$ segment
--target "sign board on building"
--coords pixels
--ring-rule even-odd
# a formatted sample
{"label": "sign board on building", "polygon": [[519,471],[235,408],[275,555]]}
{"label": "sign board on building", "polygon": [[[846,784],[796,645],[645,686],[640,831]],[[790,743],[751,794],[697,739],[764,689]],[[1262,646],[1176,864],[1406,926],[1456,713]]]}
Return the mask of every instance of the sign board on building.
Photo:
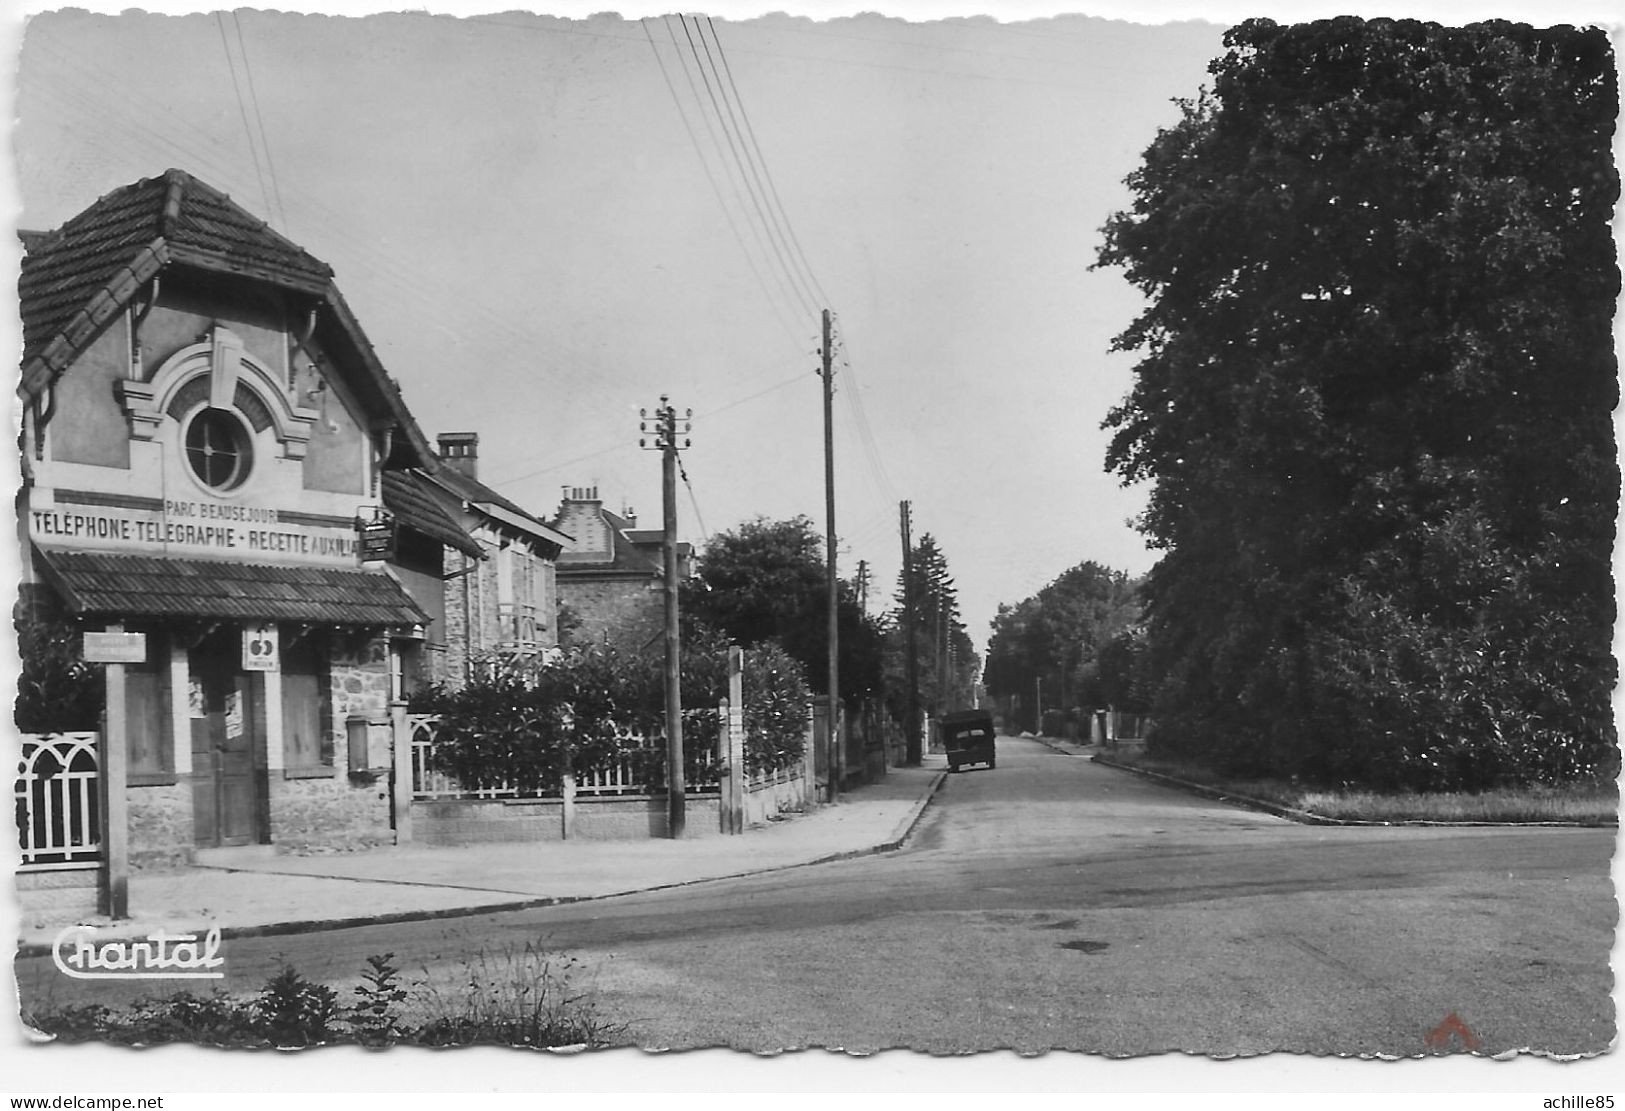
{"label": "sign board on building", "polygon": [[147,662],[147,650],[146,634],[137,632],[84,632],[83,637],[82,658],[89,663],[139,664]]}
{"label": "sign board on building", "polygon": [[45,546],[134,554],[235,559],[245,562],[292,563],[352,567],[356,565],[359,543],[350,519],[206,498],[176,499],[125,497],[116,505],[105,504],[106,498],[59,490],[50,504],[36,504],[32,493],[28,515],[30,538]]}
{"label": "sign board on building", "polygon": [[358,516],[356,520],[360,558],[364,561],[389,559],[395,554],[396,532],[394,515],[379,508],[370,519]]}
{"label": "sign board on building", "polygon": [[279,670],[279,647],[278,630],[273,622],[245,624],[243,628],[242,653],[242,670],[247,671],[274,672]]}

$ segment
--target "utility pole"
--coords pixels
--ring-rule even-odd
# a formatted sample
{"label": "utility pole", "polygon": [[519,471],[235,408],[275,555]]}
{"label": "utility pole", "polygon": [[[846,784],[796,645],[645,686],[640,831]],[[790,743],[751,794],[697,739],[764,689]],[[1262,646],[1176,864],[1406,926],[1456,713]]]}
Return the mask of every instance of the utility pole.
{"label": "utility pole", "polygon": [[904,611],[903,620],[907,691],[906,710],[906,739],[905,762],[906,766],[919,766],[922,761],[922,746],[919,731],[918,665],[914,610],[913,560],[911,536],[911,503],[905,500],[900,502],[900,522],[903,552]]}
{"label": "utility pole", "polygon": [[822,311],[822,382],[824,438],[826,522],[826,579],[828,614],[828,730],[830,745],[828,764],[829,778],[829,801],[835,802],[840,792],[842,746],[839,727],[840,723],[838,683],[838,597],[833,440],[833,377],[832,324],[830,310]]}
{"label": "utility pole", "polygon": [[867,600],[870,573],[867,560],[859,560],[857,574],[857,587],[859,596],[860,610],[866,617],[868,613]]}
{"label": "utility pole", "polygon": [[[664,599],[665,603],[665,703],[667,738],[668,828],[672,840],[683,837],[686,818],[680,679],[680,660],[676,523],[676,478],[679,428],[676,413],[666,395],[662,395],[653,418],[654,449],[662,453]],[[686,412],[681,431],[684,436],[681,447],[689,447],[691,409]],[[640,409],[640,431],[650,433],[648,412]],[[640,447],[651,448],[645,439],[640,439]]]}

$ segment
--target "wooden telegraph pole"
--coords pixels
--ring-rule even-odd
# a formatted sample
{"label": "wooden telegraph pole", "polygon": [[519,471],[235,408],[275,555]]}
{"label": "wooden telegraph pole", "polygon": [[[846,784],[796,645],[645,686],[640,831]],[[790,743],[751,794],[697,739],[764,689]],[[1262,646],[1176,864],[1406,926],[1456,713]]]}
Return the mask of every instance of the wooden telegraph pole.
{"label": "wooden telegraph pole", "polygon": [[[654,449],[662,452],[663,550],[665,609],[665,705],[667,737],[668,828],[671,839],[682,838],[685,825],[685,792],[680,681],[680,660],[676,523],[676,478],[679,428],[676,414],[666,395],[662,395],[653,419]],[[687,448],[692,410],[687,410],[681,431],[684,436],[681,447]],[[651,432],[647,411],[640,411],[640,432]],[[650,448],[646,440],[640,438],[640,447]]]}
{"label": "wooden telegraph pole", "polygon": [[828,613],[828,710],[827,719],[830,742],[828,763],[829,779],[829,801],[836,801],[840,790],[841,766],[844,753],[840,733],[840,705],[838,691],[838,584],[837,578],[833,441],[833,381],[831,327],[831,312],[826,308],[822,313],[822,380],[824,436],[826,522],[826,582]]}
{"label": "wooden telegraph pole", "polygon": [[904,612],[903,623],[907,689],[905,765],[919,767],[923,758],[921,740],[919,733],[918,664],[914,622],[914,593],[912,563],[911,518],[911,503],[906,500],[900,502],[900,519],[903,553]]}

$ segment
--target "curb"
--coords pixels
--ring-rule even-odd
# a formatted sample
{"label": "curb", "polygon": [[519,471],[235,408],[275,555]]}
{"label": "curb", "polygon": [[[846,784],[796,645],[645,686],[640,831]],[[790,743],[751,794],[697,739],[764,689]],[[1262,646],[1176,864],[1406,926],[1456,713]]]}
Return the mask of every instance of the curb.
{"label": "curb", "polygon": [[1093,762],[1184,790],[1205,797],[1269,813],[1300,824],[1324,826],[1357,827],[1504,828],[1617,828],[1617,822],[1597,821],[1547,821],[1499,822],[1466,820],[1458,821],[1443,821],[1420,819],[1404,819],[1387,821],[1335,818],[1243,795],[1224,791],[1162,773],[1119,762],[1101,754],[1089,758]]}
{"label": "curb", "polygon": [[[799,862],[599,894],[538,897],[470,906],[400,911],[374,915],[327,919],[316,919],[220,928],[221,940],[293,935],[376,925],[388,925],[512,912],[615,898],[791,870],[804,867],[896,851],[907,841],[946,777],[946,772],[938,772],[925,792],[918,799],[887,841],[865,848],[840,852]],[[20,959],[51,955],[54,943],[19,943],[13,956]],[[147,935],[101,937],[100,941],[135,941]]]}

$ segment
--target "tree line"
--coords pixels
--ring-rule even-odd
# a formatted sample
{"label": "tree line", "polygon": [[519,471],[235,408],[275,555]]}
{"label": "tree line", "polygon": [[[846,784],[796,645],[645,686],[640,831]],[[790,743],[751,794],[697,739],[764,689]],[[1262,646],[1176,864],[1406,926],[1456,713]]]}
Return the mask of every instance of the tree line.
{"label": "tree line", "polygon": [[[1619,395],[1611,328],[1620,282],[1610,224],[1620,185],[1610,149],[1619,100],[1611,46],[1603,30],[1338,18],[1290,27],[1253,19],[1228,31],[1208,87],[1153,141],[1128,181],[1133,203],[1107,220],[1096,266],[1121,268],[1147,304],[1112,347],[1138,355],[1131,392],[1108,416],[1110,471],[1150,487],[1139,529],[1163,555],[1137,591],[1156,746],[1236,772],[1433,790],[1612,777],[1618,769],[1611,557],[1620,482],[1611,416]],[[1009,642],[1042,641],[1041,620],[1016,608],[1005,623]]]}

